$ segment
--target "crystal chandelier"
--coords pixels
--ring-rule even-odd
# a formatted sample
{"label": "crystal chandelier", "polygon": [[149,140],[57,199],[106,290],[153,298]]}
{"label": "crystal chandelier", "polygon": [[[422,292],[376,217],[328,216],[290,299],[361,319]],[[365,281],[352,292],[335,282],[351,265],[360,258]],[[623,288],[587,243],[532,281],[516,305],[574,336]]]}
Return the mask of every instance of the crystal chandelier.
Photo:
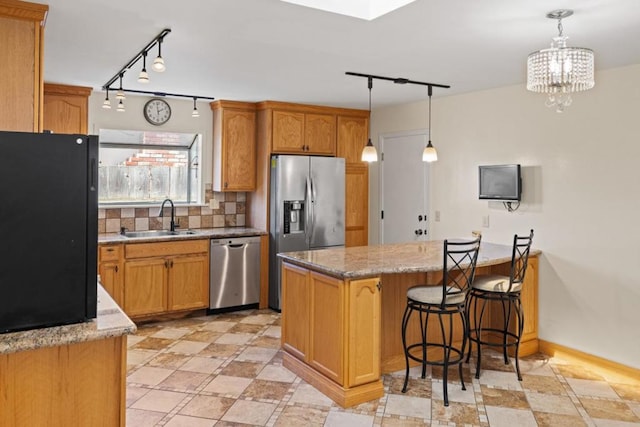
{"label": "crystal chandelier", "polygon": [[592,50],[584,48],[567,47],[567,37],[563,35],[562,19],[573,15],[573,10],[560,9],[547,13],[547,18],[558,20],[558,27],[559,35],[553,38],[550,48],[540,50],[530,54],[527,61],[527,89],[530,91],[549,94],[545,105],[549,107],[555,107],[557,112],[561,112],[572,103],[571,93],[588,90],[594,87],[594,55]]}

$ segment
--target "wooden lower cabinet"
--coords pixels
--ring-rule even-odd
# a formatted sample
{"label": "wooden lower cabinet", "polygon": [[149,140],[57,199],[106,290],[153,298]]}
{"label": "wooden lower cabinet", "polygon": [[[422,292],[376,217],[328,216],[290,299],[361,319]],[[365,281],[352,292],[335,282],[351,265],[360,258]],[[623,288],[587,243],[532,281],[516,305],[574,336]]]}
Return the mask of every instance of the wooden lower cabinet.
{"label": "wooden lower cabinet", "polygon": [[98,268],[98,273],[100,277],[101,284],[118,305],[122,308],[124,303],[123,284],[124,269],[123,262],[123,245],[108,245],[99,247]]}
{"label": "wooden lower cabinet", "polygon": [[209,304],[209,240],[189,240],[152,243],[126,244],[125,249],[123,295],[123,308],[127,315],[134,318],[207,308]]}
{"label": "wooden lower cabinet", "polygon": [[147,259],[127,261],[125,265],[124,310],[131,317],[161,313],[167,311],[167,279],[168,261],[162,258]]}
{"label": "wooden lower cabinet", "polygon": [[381,356],[380,351],[381,329],[381,295],[379,278],[350,281],[348,297],[348,327],[350,332],[348,342],[349,363],[348,367],[348,385],[352,387],[378,380],[380,376],[380,366]]}
{"label": "wooden lower cabinet", "polygon": [[168,311],[176,311],[194,309],[198,309],[209,306],[209,259],[208,255],[196,255],[194,256],[178,257],[170,260],[168,276]]}
{"label": "wooden lower cabinet", "polygon": [[357,164],[351,163],[347,163],[345,167],[345,246],[347,247],[368,245],[368,186],[369,182],[368,165],[362,162]]}
{"label": "wooden lower cabinet", "polygon": [[283,365],[343,406],[351,406],[380,397],[384,394],[380,375],[381,294],[378,277],[355,280],[342,280],[284,262],[282,274],[282,345],[285,352]]}

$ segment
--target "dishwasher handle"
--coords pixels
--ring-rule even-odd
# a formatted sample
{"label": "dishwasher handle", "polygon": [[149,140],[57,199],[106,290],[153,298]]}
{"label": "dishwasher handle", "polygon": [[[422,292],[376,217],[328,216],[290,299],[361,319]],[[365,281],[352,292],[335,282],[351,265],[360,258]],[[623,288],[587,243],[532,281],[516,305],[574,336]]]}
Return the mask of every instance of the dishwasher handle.
{"label": "dishwasher handle", "polygon": [[246,243],[239,243],[237,244],[228,244],[227,246],[230,248],[241,248],[247,245]]}

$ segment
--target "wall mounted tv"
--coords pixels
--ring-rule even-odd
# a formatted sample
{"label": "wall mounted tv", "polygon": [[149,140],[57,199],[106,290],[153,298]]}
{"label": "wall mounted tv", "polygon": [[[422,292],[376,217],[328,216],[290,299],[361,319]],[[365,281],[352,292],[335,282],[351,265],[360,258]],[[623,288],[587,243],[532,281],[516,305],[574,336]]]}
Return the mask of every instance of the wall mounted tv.
{"label": "wall mounted tv", "polygon": [[522,184],[521,179],[521,168],[519,164],[511,164],[509,165],[493,165],[479,166],[479,199],[506,201],[520,201],[521,197]]}

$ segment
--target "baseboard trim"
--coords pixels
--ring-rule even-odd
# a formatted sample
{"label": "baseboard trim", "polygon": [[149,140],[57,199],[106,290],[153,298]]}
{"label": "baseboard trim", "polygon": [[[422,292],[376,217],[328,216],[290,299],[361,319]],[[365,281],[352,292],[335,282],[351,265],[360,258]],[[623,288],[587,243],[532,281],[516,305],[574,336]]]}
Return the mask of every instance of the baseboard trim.
{"label": "baseboard trim", "polygon": [[539,351],[549,356],[569,361],[588,365],[592,370],[596,371],[603,376],[609,381],[625,383],[629,383],[630,379],[632,383],[640,384],[640,369],[638,369],[621,364],[587,353],[540,339],[539,342]]}

